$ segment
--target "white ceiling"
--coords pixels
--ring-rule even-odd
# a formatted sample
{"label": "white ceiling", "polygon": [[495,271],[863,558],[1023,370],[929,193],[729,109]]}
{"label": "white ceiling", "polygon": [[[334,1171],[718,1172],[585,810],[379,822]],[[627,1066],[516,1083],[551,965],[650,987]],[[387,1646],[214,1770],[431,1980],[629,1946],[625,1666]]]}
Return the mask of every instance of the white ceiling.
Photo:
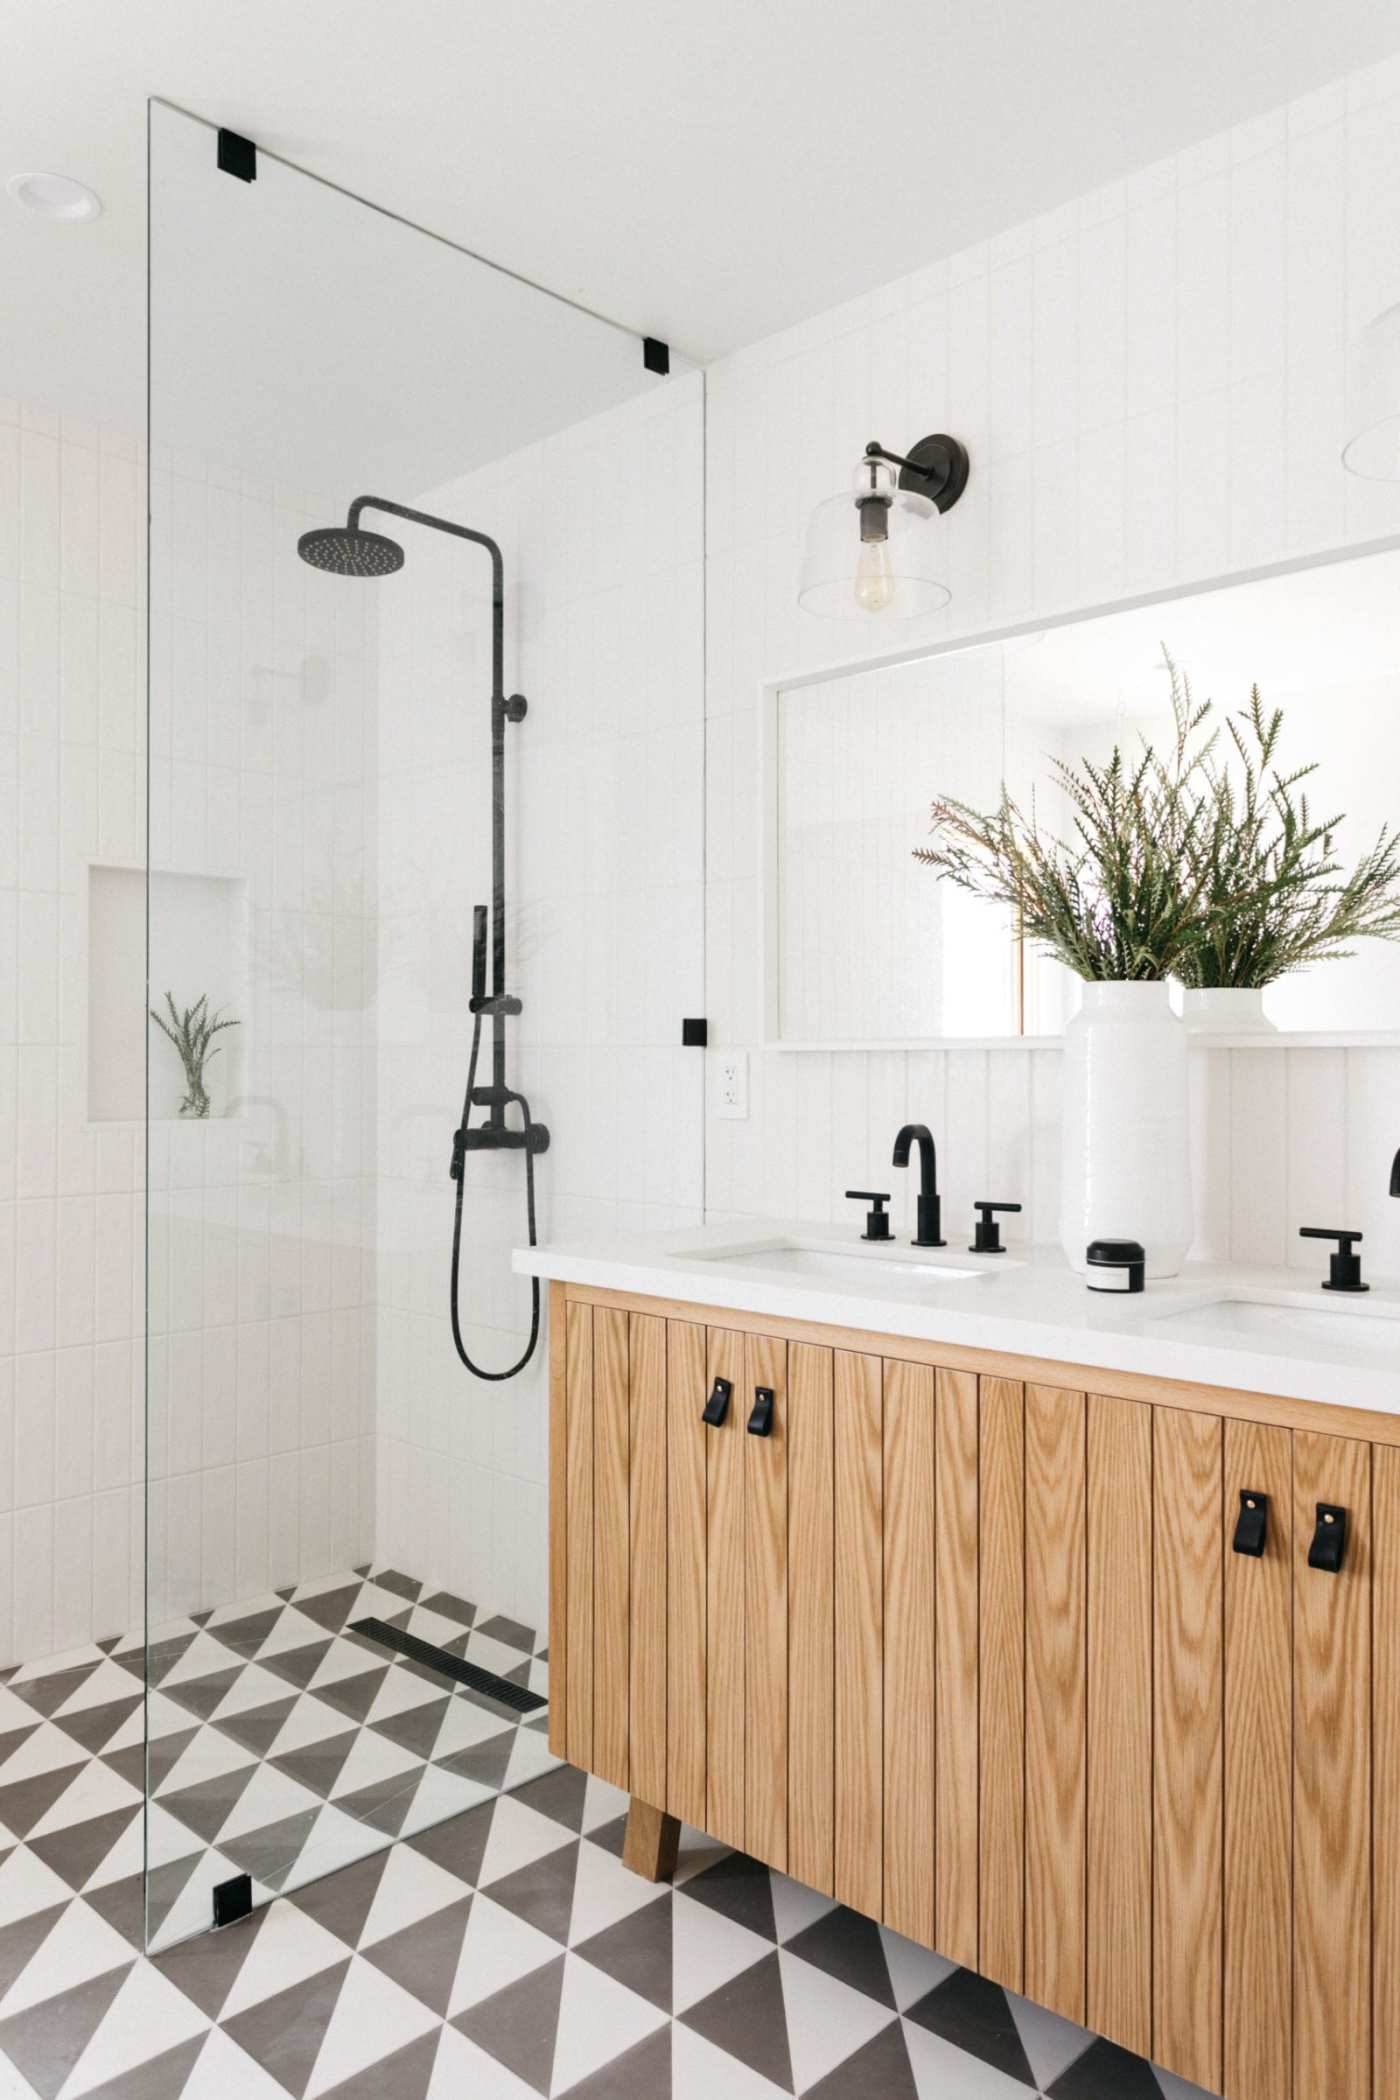
{"label": "white ceiling", "polygon": [[145,97],[154,93],[248,134],[265,146],[596,310],[708,360],[1384,55],[1400,38],[1384,0],[1067,0],[882,0],[866,9],[833,0],[550,0],[485,7],[460,0],[0,0],[0,177],[31,167],[68,172],[99,190],[107,211],[93,226],[44,225],[0,194],[0,388],[130,422],[142,395]]}

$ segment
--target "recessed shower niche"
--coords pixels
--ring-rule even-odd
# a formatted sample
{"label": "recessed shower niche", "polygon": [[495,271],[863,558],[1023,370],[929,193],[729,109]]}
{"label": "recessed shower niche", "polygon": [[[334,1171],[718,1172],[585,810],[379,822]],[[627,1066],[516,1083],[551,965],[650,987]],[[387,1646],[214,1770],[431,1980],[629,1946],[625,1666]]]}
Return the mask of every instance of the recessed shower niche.
{"label": "recessed shower niche", "polygon": [[[153,1121],[176,1119],[186,1089],[181,1057],[132,992],[146,981],[146,874],[139,868],[92,864],[88,873],[88,1114],[91,1122],[139,1121],[146,1112],[146,1054],[150,1044],[150,1116]],[[204,1073],[213,1118],[227,1115],[240,1092],[248,1014],[247,884],[242,878],[154,871],[150,875],[150,942],[149,1005],[164,1009],[167,990],[181,1012],[206,995],[210,1009],[222,1009],[240,1025],[220,1032]]]}

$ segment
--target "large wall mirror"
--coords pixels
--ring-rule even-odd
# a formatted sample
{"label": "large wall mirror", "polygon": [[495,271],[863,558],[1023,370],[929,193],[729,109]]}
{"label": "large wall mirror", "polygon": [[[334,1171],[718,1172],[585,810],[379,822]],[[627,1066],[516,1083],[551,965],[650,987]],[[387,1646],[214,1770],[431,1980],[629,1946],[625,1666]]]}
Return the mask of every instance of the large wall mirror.
{"label": "large wall mirror", "polygon": [[[1079,1000],[1077,979],[1019,939],[1011,915],[942,881],[912,858],[929,833],[931,804],[942,796],[990,809],[1002,782],[1051,829],[1068,837],[1072,813],[1054,778],[1053,759],[1076,763],[1171,740],[1172,708],[1164,648],[1220,717],[1248,706],[1252,684],[1285,713],[1278,760],[1287,770],[1318,761],[1307,789],[1316,816],[1337,816],[1336,855],[1349,870],[1386,825],[1400,824],[1400,549],[1290,572],[911,661],[782,688],[772,695],[769,1011],[771,1033],[783,1044],[898,1043],[1057,1037]],[[1368,939],[1351,958],[1322,962],[1267,987],[1263,1010],[1278,1031],[1312,1034],[1400,1033],[1400,945]]]}

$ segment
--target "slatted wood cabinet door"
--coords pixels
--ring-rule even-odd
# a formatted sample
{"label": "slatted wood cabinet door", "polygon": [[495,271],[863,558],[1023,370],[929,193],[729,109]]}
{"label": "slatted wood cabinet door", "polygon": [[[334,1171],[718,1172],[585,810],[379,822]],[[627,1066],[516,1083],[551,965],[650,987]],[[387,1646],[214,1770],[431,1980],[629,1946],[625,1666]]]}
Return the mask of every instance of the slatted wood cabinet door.
{"label": "slatted wood cabinet door", "polygon": [[[1295,2100],[1336,2093],[1339,2100],[1370,2100],[1372,2032],[1372,1716],[1371,1447],[1361,1442],[1298,1431],[1294,1436],[1294,1786],[1293,2019]],[[1335,1574],[1308,1565],[1309,1548],[1320,1526],[1319,1504],[1346,1508],[1347,1528],[1343,1568]]]}
{"label": "slatted wood cabinet door", "polygon": [[[1133,2050],[1224,2100],[1400,2100],[1400,1449],[1194,1407],[1009,1380],[567,1296],[555,1287],[551,1339],[551,1747],[570,1762]],[[1346,1550],[1338,1573],[1308,1564],[1321,1504],[1347,1511]],[[1259,1556],[1231,1550],[1242,1497],[1267,1497],[1268,1530]],[[758,1392],[773,1396],[770,1433],[748,1433]],[[718,1379],[731,1387],[723,1421],[701,1420]]]}

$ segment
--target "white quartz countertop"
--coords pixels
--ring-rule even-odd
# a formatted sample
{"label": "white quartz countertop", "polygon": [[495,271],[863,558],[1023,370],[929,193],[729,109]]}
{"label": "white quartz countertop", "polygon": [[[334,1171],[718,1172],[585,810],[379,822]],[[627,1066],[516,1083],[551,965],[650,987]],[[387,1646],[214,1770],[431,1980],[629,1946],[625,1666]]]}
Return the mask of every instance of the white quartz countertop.
{"label": "white quartz countertop", "polygon": [[729,1225],[651,1234],[580,1237],[514,1253],[515,1271],[580,1286],[666,1298],[779,1319],[813,1321],[913,1339],[1392,1413],[1400,1412],[1400,1286],[1378,1283],[1365,1295],[1341,1297],[1319,1288],[1330,1249],[1318,1242],[1316,1283],[1305,1272],[1189,1264],[1173,1281],[1152,1283],[1133,1297],[1091,1292],[1057,1250],[1013,1248],[1001,1257],[972,1255],[960,1237],[941,1251],[915,1249],[904,1239],[864,1244],[857,1226],[774,1221],[745,1230]]}

